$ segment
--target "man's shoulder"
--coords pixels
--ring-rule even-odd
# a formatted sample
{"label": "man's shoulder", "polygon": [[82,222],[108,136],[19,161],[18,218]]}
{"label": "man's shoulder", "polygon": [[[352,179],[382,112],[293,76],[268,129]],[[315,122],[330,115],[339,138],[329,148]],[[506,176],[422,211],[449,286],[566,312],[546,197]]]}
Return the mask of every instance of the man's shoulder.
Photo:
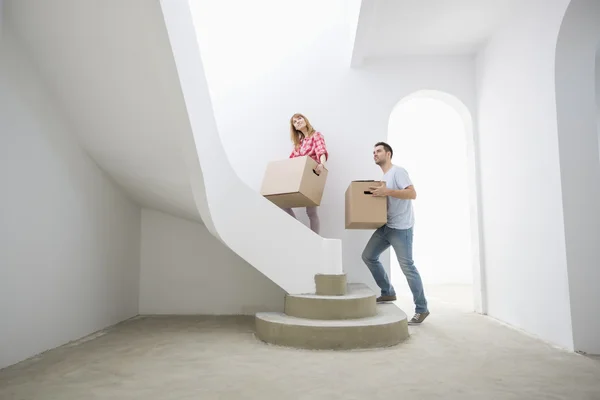
{"label": "man's shoulder", "polygon": [[402,173],[407,174],[407,170],[403,167],[395,164],[393,164],[392,169],[393,173]]}
{"label": "man's shoulder", "polygon": [[412,185],[411,179],[406,169],[402,166],[394,165],[393,168],[389,171],[390,175],[389,174],[390,178],[394,180],[401,190],[402,189]]}

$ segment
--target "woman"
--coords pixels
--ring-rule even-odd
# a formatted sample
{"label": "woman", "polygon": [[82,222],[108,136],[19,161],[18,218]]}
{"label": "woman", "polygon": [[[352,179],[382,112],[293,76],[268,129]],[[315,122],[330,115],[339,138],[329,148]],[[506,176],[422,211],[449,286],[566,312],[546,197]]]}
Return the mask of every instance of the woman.
{"label": "woman", "polygon": [[[328,159],[328,154],[323,135],[319,132],[315,131],[308,120],[304,115],[298,113],[293,115],[290,121],[290,129],[291,139],[294,146],[289,158],[308,156],[315,160],[318,164],[315,170],[316,174],[321,174]],[[318,234],[320,230],[320,223],[317,211],[317,207],[306,207],[306,211],[309,218],[311,230]],[[291,208],[284,208],[284,210],[293,217],[297,218]]]}

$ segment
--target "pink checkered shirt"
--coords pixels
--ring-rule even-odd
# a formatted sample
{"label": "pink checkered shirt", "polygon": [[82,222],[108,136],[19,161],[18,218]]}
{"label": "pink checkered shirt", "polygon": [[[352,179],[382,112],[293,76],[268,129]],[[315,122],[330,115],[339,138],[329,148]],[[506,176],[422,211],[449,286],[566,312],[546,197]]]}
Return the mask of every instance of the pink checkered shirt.
{"label": "pink checkered shirt", "polygon": [[316,132],[309,137],[302,140],[298,149],[294,148],[292,152],[288,158],[292,158],[304,156],[308,156],[315,160],[316,162],[320,164],[320,159],[321,155],[325,155],[327,161],[328,159],[328,153],[326,147],[325,141],[323,136],[320,132]]}

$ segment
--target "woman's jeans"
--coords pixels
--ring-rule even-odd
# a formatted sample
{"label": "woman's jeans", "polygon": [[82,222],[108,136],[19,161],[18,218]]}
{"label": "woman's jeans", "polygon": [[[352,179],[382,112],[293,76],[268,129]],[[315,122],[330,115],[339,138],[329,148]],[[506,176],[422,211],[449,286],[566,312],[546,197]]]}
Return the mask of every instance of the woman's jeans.
{"label": "woman's jeans", "polygon": [[387,249],[392,246],[397,256],[399,264],[406,278],[411,291],[416,308],[415,313],[423,313],[428,311],[427,305],[422,282],[420,275],[414,264],[412,257],[413,231],[412,227],[406,230],[398,229],[394,229],[384,225],[376,230],[367,244],[362,255],[363,260],[371,272],[375,281],[380,288],[382,296],[394,296],[396,293],[383,266],[379,260],[379,256]]}
{"label": "woman's jeans", "polygon": [[[306,207],[306,212],[308,216],[310,223],[310,229],[314,232],[318,234],[319,234],[320,227],[320,223],[317,211],[317,207]],[[296,218],[294,211],[290,208],[283,208],[283,210],[293,217]]]}

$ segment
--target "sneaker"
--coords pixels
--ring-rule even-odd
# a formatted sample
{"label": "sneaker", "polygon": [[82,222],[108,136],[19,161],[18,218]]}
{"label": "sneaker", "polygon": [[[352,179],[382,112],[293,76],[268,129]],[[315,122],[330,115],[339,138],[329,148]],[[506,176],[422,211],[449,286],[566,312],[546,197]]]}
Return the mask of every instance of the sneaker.
{"label": "sneaker", "polygon": [[410,325],[413,325],[422,323],[427,317],[430,313],[428,310],[427,312],[421,313],[415,313],[411,320],[407,323]]}
{"label": "sneaker", "polygon": [[377,303],[386,302],[396,301],[397,299],[395,295],[389,296],[391,295],[387,295],[385,296],[383,295],[379,297],[376,300]]}

